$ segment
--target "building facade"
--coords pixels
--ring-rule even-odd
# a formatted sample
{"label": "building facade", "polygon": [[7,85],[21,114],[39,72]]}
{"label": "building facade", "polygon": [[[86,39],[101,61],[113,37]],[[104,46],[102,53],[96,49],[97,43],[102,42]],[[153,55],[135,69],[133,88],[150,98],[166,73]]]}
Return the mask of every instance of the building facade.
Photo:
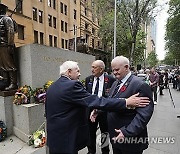
{"label": "building facade", "polygon": [[15,43],[17,47],[27,44],[36,43],[60,48],[69,49],[69,40],[73,40],[75,37],[79,38],[83,38],[89,47],[95,48],[99,48],[101,43],[98,34],[99,25],[98,27],[98,21],[96,17],[93,13],[93,0],[12,0],[1,0],[1,3],[8,6],[8,15],[12,14],[12,18],[17,22],[18,26],[18,32],[15,37]]}

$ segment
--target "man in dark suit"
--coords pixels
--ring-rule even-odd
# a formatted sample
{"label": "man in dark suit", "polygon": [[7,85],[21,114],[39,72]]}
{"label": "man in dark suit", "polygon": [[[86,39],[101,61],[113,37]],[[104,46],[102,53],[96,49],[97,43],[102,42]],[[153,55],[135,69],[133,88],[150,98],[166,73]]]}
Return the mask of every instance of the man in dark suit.
{"label": "man in dark suit", "polygon": [[147,97],[137,97],[137,94],[130,97],[131,98],[125,99],[99,98],[95,95],[92,95],[86,91],[82,84],[78,80],[80,75],[80,71],[77,62],[71,61],[65,61],[60,67],[60,73],[61,77],[48,88],[46,100],[45,109],[47,124],[47,144],[49,148],[50,154],[75,154],[81,149],[87,146],[89,135],[86,112],[86,108],[89,107],[106,110],[112,110],[117,111],[125,108],[132,105],[135,106],[141,106],[143,107],[149,104],[149,100],[147,100]]}
{"label": "man in dark suit", "polygon": [[[104,96],[102,97],[108,97],[109,91],[112,85],[115,80],[113,77],[104,73],[105,67],[105,65],[103,61],[101,60],[97,60],[93,62],[92,65],[91,72],[92,70],[92,75],[86,78],[85,82],[85,86],[87,91],[92,94],[98,95],[98,97]],[[90,118],[89,120],[90,138],[90,143],[88,146],[88,154],[95,154],[96,152],[96,133],[98,125],[98,123],[102,134],[106,134],[108,132],[107,117],[107,112],[101,112],[97,117],[96,121],[95,122],[91,122]],[[102,147],[101,152],[102,150],[102,154],[109,154],[109,145]]]}
{"label": "man in dark suit", "polygon": [[113,73],[118,80],[118,81],[114,82],[110,91],[110,97],[115,98],[127,98],[132,95],[139,92],[141,96],[145,96],[149,98],[151,103],[147,106],[143,108],[128,108],[114,112],[108,112],[108,124],[110,136],[112,140],[111,141],[113,149],[113,154],[142,154],[144,149],[148,148],[147,133],[147,127],[146,127],[152,115],[154,107],[153,101],[152,94],[150,87],[148,84],[142,81],[137,77],[131,74],[129,67],[129,61],[126,57],[122,56],[118,56],[113,59],[111,63]]}

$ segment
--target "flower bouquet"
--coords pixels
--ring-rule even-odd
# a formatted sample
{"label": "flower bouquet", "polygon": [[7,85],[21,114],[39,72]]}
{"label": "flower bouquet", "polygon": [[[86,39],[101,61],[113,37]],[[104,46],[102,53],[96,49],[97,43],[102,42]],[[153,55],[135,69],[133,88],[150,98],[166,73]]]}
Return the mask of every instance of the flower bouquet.
{"label": "flower bouquet", "polygon": [[20,87],[15,94],[13,103],[17,105],[25,104],[29,104],[30,103],[30,99],[32,91],[31,87],[26,85],[25,85],[21,87]]}
{"label": "flower bouquet", "polygon": [[0,142],[4,140],[7,136],[7,128],[3,121],[0,120]]}
{"label": "flower bouquet", "polygon": [[47,90],[50,86],[50,84],[51,86],[54,81],[50,81],[52,80],[48,81],[47,81],[44,86],[45,91],[47,91]]}
{"label": "flower bouquet", "polygon": [[45,103],[46,99],[46,92],[44,88],[36,88],[33,92],[33,96],[35,100],[36,103]]}
{"label": "flower bouquet", "polygon": [[39,130],[41,131],[37,131],[33,133],[31,140],[31,145],[34,145],[35,148],[43,147],[45,145],[46,141],[45,131],[43,130]]}

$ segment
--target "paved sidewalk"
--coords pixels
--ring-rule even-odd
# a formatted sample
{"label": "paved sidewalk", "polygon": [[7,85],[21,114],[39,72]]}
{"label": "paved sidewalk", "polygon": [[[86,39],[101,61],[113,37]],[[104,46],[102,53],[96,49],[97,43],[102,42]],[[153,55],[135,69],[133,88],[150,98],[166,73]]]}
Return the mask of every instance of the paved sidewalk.
{"label": "paved sidewalk", "polygon": [[[180,116],[180,92],[174,89],[170,88],[174,102],[175,102],[176,108],[173,107],[171,99],[169,94],[169,90],[168,89],[164,89],[164,95],[162,96],[161,97],[158,93],[158,103],[155,107],[155,109],[152,117],[148,125],[148,130],[150,138],[151,137],[173,137],[174,141],[174,143],[165,143],[167,144],[161,143],[152,143],[147,150],[145,150],[143,154],[180,154],[180,119],[177,118],[177,116],[178,112]],[[85,154],[87,153],[87,149],[85,148],[78,153],[81,154]],[[101,149],[97,148],[97,154],[101,154],[100,150]],[[111,154],[112,154],[112,150],[111,149]],[[162,140],[159,141],[162,142]]]}

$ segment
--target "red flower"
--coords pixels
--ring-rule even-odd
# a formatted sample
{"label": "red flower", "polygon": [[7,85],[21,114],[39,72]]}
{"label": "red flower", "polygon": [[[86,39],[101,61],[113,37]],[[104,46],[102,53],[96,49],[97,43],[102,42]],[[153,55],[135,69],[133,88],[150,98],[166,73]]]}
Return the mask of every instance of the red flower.
{"label": "red flower", "polygon": [[104,80],[106,82],[108,82],[109,80],[106,76]]}
{"label": "red flower", "polygon": [[124,92],[126,90],[126,86],[122,86],[120,90],[120,92]]}

